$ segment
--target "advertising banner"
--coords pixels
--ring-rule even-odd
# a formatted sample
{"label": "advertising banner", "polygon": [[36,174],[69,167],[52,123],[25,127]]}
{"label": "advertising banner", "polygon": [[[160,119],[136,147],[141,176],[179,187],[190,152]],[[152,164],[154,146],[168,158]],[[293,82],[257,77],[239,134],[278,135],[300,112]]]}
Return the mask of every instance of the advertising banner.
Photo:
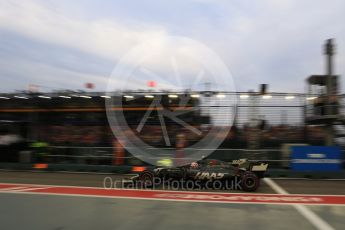
{"label": "advertising banner", "polygon": [[291,163],[291,169],[298,171],[334,171],[341,170],[342,166],[342,159],[341,148],[337,146],[292,146]]}

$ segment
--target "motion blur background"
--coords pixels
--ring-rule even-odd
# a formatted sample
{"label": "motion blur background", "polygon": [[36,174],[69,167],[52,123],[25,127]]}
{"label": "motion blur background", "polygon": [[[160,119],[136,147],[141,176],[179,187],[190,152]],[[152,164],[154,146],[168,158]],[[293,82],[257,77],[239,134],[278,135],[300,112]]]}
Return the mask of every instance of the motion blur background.
{"label": "motion blur background", "polygon": [[[341,155],[339,159],[343,168],[343,148],[345,131],[342,118],[344,104],[343,87],[340,76],[344,73],[345,33],[340,19],[345,8],[343,1],[302,1],[265,1],[261,2],[239,1],[227,2],[195,1],[153,2],[149,1],[118,3],[86,1],[80,2],[58,1],[1,1],[0,40],[0,72],[2,81],[0,98],[1,164],[3,168],[31,168],[40,163],[51,169],[117,171],[123,166],[149,165],[131,154],[115,137],[109,126],[106,115],[105,101],[115,97],[123,97],[123,108],[113,108],[123,112],[129,125],[135,130],[155,96],[162,96],[162,107],[174,111],[180,106],[181,97],[188,96],[187,111],[181,119],[202,131],[202,135],[198,135],[166,118],[167,129],[171,143],[167,145],[157,113],[152,114],[142,131],[136,134],[152,148],[189,148],[206,134],[211,126],[229,127],[230,131],[218,149],[209,157],[227,160],[242,157],[269,161],[271,168],[289,169],[290,163],[291,145],[324,145],[341,146]],[[184,79],[183,85],[175,86],[173,81],[164,81],[174,74],[167,60],[154,60],[149,66],[156,75],[135,75],[128,91],[113,89],[117,96],[107,96],[106,91],[107,80],[119,60],[135,45],[146,39],[162,45],[160,49],[151,52],[171,52],[172,47],[164,47],[166,39],[172,35],[185,36],[202,42],[217,53],[232,72],[237,91],[214,91],[208,79],[201,80],[199,86],[193,89],[189,87],[197,74],[188,60],[178,60],[179,73]],[[334,52],[324,58],[324,39],[333,38]],[[308,77],[316,73],[326,80],[314,81]],[[322,112],[322,107],[328,108],[335,106],[334,112]],[[115,167],[87,167],[91,165]],[[117,80],[121,83],[121,75]]]}
{"label": "motion blur background", "polygon": [[[160,0],[125,1],[89,0],[0,0],[0,201],[0,229],[7,229],[214,229],[319,229],[323,230],[344,229],[345,180],[345,99],[343,79],[345,72],[345,29],[344,24],[345,0],[231,0]],[[183,191],[104,189],[104,177],[118,180],[156,166],[174,166],[179,160],[188,158],[190,152],[197,152],[207,157],[227,161],[242,158],[269,163],[269,168],[256,192],[248,194],[241,191]],[[155,46],[129,60],[128,55],[144,41]],[[114,74],[116,68],[123,63],[132,68],[131,78]],[[129,145],[134,138],[143,144],[135,147],[152,154],[146,158],[133,153],[133,146]],[[200,146],[196,145],[209,135],[214,140],[220,140],[220,146]],[[174,46],[176,37],[202,45]],[[208,64],[227,73],[229,77],[225,79],[206,68]],[[123,123],[109,123],[109,112],[116,117],[124,117]],[[196,47],[207,47],[211,56]],[[204,62],[189,57],[192,52]],[[210,64],[219,59],[224,65]],[[228,133],[210,131],[229,129]],[[110,77],[113,81],[112,89],[108,87]],[[204,200],[196,199],[201,193]],[[185,55],[173,56],[180,52]]]}

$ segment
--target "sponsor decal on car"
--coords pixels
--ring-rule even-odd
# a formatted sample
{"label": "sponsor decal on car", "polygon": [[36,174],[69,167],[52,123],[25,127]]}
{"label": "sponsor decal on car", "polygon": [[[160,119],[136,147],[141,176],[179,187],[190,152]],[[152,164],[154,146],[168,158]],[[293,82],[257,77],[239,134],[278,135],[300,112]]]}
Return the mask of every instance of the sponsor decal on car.
{"label": "sponsor decal on car", "polygon": [[225,174],[223,173],[218,173],[202,172],[198,172],[194,177],[194,179],[198,179],[200,180],[207,179],[211,180],[209,179],[221,179],[223,178]]}

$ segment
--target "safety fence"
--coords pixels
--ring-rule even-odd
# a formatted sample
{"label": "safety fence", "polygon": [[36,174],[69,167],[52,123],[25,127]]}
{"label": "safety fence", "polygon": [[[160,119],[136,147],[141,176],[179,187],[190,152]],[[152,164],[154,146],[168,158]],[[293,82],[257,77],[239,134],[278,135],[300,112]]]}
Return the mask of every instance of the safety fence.
{"label": "safety fence", "polygon": [[[323,145],[324,131],[318,126],[310,126],[304,123],[309,109],[308,105],[314,99],[307,94],[273,93],[266,95],[260,95],[256,93],[234,92],[218,92],[213,96],[200,93],[200,103],[197,107],[203,117],[210,117],[213,125],[218,126],[232,126],[228,136],[218,149],[214,149],[209,158],[213,158],[228,161],[240,158],[247,158],[251,160],[262,160],[270,163],[270,168],[283,169],[288,169],[291,161],[288,151],[282,149],[283,143],[293,143],[315,145]],[[114,136],[110,129],[108,124],[104,124],[106,120],[104,109],[104,98],[100,103],[103,107],[93,110],[86,110],[82,112],[80,108],[66,110],[66,112],[52,113],[49,117],[44,113],[35,110],[29,113],[14,111],[10,112],[6,111],[2,113],[3,121],[28,119],[30,121],[23,124],[7,122],[6,126],[10,127],[13,132],[18,129],[29,133],[28,138],[33,141],[49,142],[49,146],[18,151],[5,147],[1,147],[0,162],[10,163],[70,165],[102,167],[133,166],[144,166],[148,165],[140,157],[131,155],[127,150],[123,156],[116,155],[116,147],[113,147]],[[154,124],[147,124],[147,132],[137,135],[155,148],[154,143],[160,146],[165,143],[161,133],[161,125]],[[129,110],[126,115],[132,123],[139,122],[142,114],[137,111]],[[336,144],[344,144],[345,128],[341,123],[336,131],[339,137]],[[345,114],[345,95],[339,95],[339,108],[340,114]],[[180,130],[171,128],[171,141],[179,134]],[[101,98],[98,94],[82,101],[94,102]],[[142,108],[141,103],[130,108]],[[100,142],[104,142],[104,147],[96,147]],[[200,120],[197,125],[202,125],[204,121]],[[70,146],[64,145],[65,142],[75,146]],[[143,100],[151,100],[145,96]],[[196,140],[186,140],[191,142]],[[187,138],[191,136],[187,134]]]}
{"label": "safety fence", "polygon": [[[173,161],[181,158],[176,158],[173,156],[163,155],[150,157],[139,155],[134,156],[128,152],[123,155],[117,155],[117,149],[112,147],[94,147],[72,146],[49,146],[49,147],[38,149],[33,149],[19,152],[17,157],[9,161],[3,160],[0,162],[35,163],[58,164],[93,165],[96,166],[146,166],[151,165],[140,159],[152,160],[157,160],[158,166],[160,160],[165,159]],[[259,161],[268,162],[271,168],[289,169],[291,161],[289,149],[259,149],[255,150],[247,149],[215,149],[207,158],[212,159],[216,159],[226,161],[231,161],[237,159],[245,158],[251,161]],[[198,149],[186,148],[185,151],[208,151],[211,149]],[[186,157],[187,160],[201,160]],[[343,159],[344,161],[345,150],[342,151]]]}

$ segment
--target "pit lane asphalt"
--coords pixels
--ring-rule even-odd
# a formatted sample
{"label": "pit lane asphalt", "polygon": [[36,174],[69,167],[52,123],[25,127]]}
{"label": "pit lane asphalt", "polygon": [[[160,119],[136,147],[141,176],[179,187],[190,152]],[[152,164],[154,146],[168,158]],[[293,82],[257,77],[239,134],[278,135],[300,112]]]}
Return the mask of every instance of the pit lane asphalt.
{"label": "pit lane asphalt", "polygon": [[[39,230],[67,230],[71,229],[84,230],[102,229],[107,230],[159,230],[163,229],[168,230],[180,229],[193,230],[213,229],[217,230],[226,229],[256,229],[260,230],[273,229],[298,229],[311,230],[315,228],[291,206],[275,205],[203,203],[187,202],[145,200],[117,199],[94,198],[88,197],[73,197],[23,194],[0,194],[0,217],[1,229],[12,230],[18,229]],[[318,212],[325,214],[324,218],[332,221],[334,229],[342,229],[345,207],[333,207],[316,207]]]}
{"label": "pit lane asphalt", "polygon": [[[156,229],[186,229],[190,230],[213,229],[296,229],[314,229],[316,228],[291,206],[287,205],[252,204],[237,204],[184,202],[149,200],[115,199],[110,199],[95,197],[80,197],[58,196],[6,193],[0,193],[0,217],[1,229],[65,230],[72,229],[135,229],[151,230]],[[13,183],[102,187],[104,177],[109,176],[115,179],[121,179],[123,175],[76,173],[38,172],[24,172],[0,171],[0,183]],[[337,194],[345,194],[345,181],[339,181],[288,179],[275,179],[274,181],[290,193]],[[311,206],[310,209],[331,225],[335,229],[344,229],[345,206]],[[269,186],[262,182],[259,193],[275,193]]]}

